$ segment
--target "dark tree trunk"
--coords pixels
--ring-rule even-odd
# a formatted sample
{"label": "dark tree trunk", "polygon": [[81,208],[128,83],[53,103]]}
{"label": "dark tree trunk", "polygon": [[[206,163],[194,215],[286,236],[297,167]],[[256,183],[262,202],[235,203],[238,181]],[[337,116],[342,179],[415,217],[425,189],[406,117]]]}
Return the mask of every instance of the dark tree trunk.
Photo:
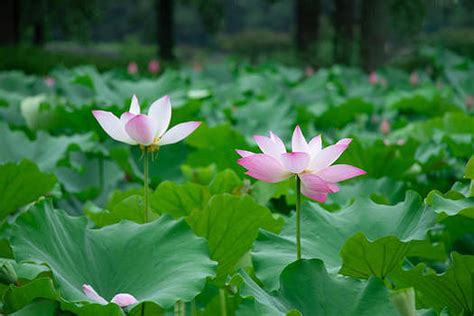
{"label": "dark tree trunk", "polygon": [[296,46],[299,52],[305,53],[318,40],[319,34],[319,20],[321,11],[321,7],[320,0],[296,0],[296,32],[295,36],[296,42]]}
{"label": "dark tree trunk", "polygon": [[361,57],[363,68],[367,71],[373,71],[384,64],[386,57],[386,53],[385,49],[386,43],[386,37],[388,29],[388,14],[387,1],[373,0],[363,0],[362,5],[362,10],[360,27],[361,31]]}
{"label": "dark tree trunk", "polygon": [[335,10],[333,18],[333,25],[335,30],[334,47],[334,55],[336,63],[347,64],[351,64],[354,45],[354,0],[335,0]]}
{"label": "dark tree trunk", "polygon": [[45,42],[45,30],[44,23],[40,21],[38,21],[34,23],[33,28],[33,44],[36,46],[43,46]]}
{"label": "dark tree trunk", "polygon": [[174,7],[173,8],[174,0],[156,0],[157,33],[158,36],[159,54],[160,59],[169,61],[174,59]]}
{"label": "dark tree trunk", "polygon": [[20,22],[19,24],[20,15],[19,0],[5,0],[1,2],[0,17],[0,44],[18,44],[20,40]]}

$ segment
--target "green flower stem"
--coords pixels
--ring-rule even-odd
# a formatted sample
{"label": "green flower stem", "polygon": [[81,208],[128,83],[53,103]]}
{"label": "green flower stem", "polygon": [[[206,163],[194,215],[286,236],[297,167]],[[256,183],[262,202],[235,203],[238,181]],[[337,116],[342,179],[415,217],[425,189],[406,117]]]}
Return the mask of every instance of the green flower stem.
{"label": "green flower stem", "polygon": [[145,147],[144,152],[144,222],[147,223],[148,221],[148,212],[149,206],[148,208],[149,203],[148,192],[149,187],[148,184],[149,168],[148,154],[148,147]]}
{"label": "green flower stem", "polygon": [[226,298],[225,288],[220,288],[219,291],[220,302],[221,312],[221,316],[227,316]]}
{"label": "green flower stem", "polygon": [[296,175],[296,232],[297,254],[297,260],[301,260],[301,182],[300,178]]}
{"label": "green flower stem", "polygon": [[175,303],[174,314],[176,316],[185,316],[186,314],[186,306],[185,302],[181,301],[179,301]]}

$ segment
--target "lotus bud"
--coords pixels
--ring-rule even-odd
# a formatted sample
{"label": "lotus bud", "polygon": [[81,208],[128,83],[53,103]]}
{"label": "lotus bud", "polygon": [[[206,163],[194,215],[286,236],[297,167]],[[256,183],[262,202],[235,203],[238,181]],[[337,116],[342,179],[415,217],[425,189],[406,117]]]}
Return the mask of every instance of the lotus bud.
{"label": "lotus bud", "polygon": [[417,316],[415,302],[415,292],[413,288],[412,288],[401,289],[403,290],[392,291],[390,294],[390,299],[392,303],[396,308],[400,315],[405,316]]}

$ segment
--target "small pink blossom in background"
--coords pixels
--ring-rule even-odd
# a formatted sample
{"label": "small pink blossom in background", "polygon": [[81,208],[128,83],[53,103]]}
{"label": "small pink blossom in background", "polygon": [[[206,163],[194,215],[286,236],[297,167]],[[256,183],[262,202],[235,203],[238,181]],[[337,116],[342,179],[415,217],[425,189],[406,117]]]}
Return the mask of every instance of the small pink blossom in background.
{"label": "small pink blossom in background", "polygon": [[197,62],[196,62],[194,63],[193,64],[193,71],[197,73],[201,73],[203,71],[203,67],[201,63]]}
{"label": "small pink blossom in background", "polygon": [[132,145],[154,146],[155,147],[171,144],[181,141],[188,136],[198,128],[201,122],[193,121],[178,124],[168,130],[171,119],[172,109],[169,96],[165,96],[153,102],[149,108],[147,115],[140,113],[140,108],[137,97],[133,94],[131,105],[129,111],[124,113],[118,118],[111,112],[100,110],[91,111],[100,125],[109,136],[115,140]]}
{"label": "small pink blossom in background", "polygon": [[474,106],[474,97],[471,95],[467,95],[465,99],[465,105],[467,109],[467,110],[471,110]]}
{"label": "small pink blossom in background", "polygon": [[389,133],[390,133],[391,127],[391,126],[388,120],[387,119],[383,119],[380,125],[379,129],[381,133],[385,135]]}
{"label": "small pink blossom in background", "polygon": [[390,145],[390,141],[387,139],[383,139],[383,141],[384,145],[389,146]]}
{"label": "small pink blossom in background", "polygon": [[[138,301],[135,297],[130,294],[126,293],[119,293],[114,296],[110,302],[116,304],[121,307],[126,307],[133,304],[138,303]],[[85,283],[82,287],[84,294],[93,301],[103,305],[105,305],[109,303],[94,290],[93,287]]]}
{"label": "small pink blossom in background", "polygon": [[412,86],[416,86],[419,82],[419,77],[416,71],[413,71],[410,75],[409,81],[410,79],[410,83]]}
{"label": "small pink blossom in background", "polygon": [[373,85],[379,84],[378,83],[379,81],[377,73],[375,71],[371,71],[373,72],[370,72],[369,77],[369,83]]}
{"label": "small pink blossom in background", "polygon": [[137,66],[136,62],[130,62],[127,67],[127,70],[128,74],[133,75],[137,74],[138,72],[138,64]]}
{"label": "small pink blossom in background", "polygon": [[396,143],[401,146],[405,144],[405,140],[403,139],[398,139]]}
{"label": "small pink blossom in background", "polygon": [[325,202],[329,193],[334,193],[340,191],[337,183],[366,173],[365,171],[347,164],[332,165],[349,146],[351,139],[345,138],[330,146],[323,149],[320,135],[314,137],[308,144],[299,126],[296,126],[292,138],[292,152],[287,152],[284,144],[278,136],[271,132],[269,137],[256,135],[254,138],[263,153],[255,153],[243,150],[236,150],[241,157],[237,163],[247,169],[246,174],[256,179],[267,182],[279,182],[293,176],[298,176],[302,183],[301,193],[314,200],[321,202]]}
{"label": "small pink blossom in background", "polygon": [[56,81],[53,77],[49,76],[47,76],[44,78],[44,82],[46,85],[47,86],[51,88],[55,86],[56,85]]}
{"label": "small pink blossom in background", "polygon": [[314,75],[315,71],[313,67],[310,65],[308,65],[305,69],[305,75],[306,77],[310,77]]}
{"label": "small pink blossom in background", "polygon": [[160,70],[160,62],[158,60],[154,59],[152,60],[150,60],[148,66],[148,71],[153,74],[157,74]]}

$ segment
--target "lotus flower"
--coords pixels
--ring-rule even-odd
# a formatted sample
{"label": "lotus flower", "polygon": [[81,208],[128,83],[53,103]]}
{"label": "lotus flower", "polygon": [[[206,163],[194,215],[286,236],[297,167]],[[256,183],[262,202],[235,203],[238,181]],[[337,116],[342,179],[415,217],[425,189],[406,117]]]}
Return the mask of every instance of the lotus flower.
{"label": "lotus flower", "polygon": [[385,135],[391,132],[391,127],[390,123],[387,119],[383,119],[380,125],[379,129],[381,133]]}
{"label": "lotus flower", "polygon": [[[110,302],[116,304],[121,307],[126,307],[133,304],[138,303],[138,301],[133,295],[126,293],[119,293],[114,296]],[[95,291],[92,286],[88,285],[89,284],[84,284],[82,287],[84,293],[87,297],[96,302],[100,304],[105,305],[109,303]]]}
{"label": "lotus flower", "polygon": [[191,121],[179,124],[168,130],[171,118],[172,109],[169,96],[165,96],[153,102],[149,108],[148,115],[140,114],[140,107],[136,96],[133,94],[131,105],[129,111],[124,113],[118,118],[112,113],[107,111],[97,110],[92,111],[92,113],[106,133],[112,138],[118,141],[133,145],[138,144],[156,150],[161,146],[175,143],[181,141],[192,133],[202,122]]}
{"label": "lotus flower", "polygon": [[339,141],[335,144],[322,149],[321,135],[316,136],[308,144],[299,126],[297,126],[294,131],[292,138],[292,152],[287,152],[284,144],[278,136],[270,131],[270,137],[262,136],[253,136],[263,153],[257,153],[241,150],[236,151],[242,158],[238,159],[238,163],[247,169],[246,174],[259,180],[267,182],[280,182],[294,175],[298,176],[302,184],[301,193],[312,199],[321,202],[325,202],[329,193],[334,193],[339,191],[338,182],[365,174],[365,171],[346,164],[340,164],[332,165],[346,149],[351,141],[351,139],[346,138]]}
{"label": "lotus flower", "polygon": [[152,61],[151,59],[148,65],[148,69],[150,73],[155,74],[159,72],[160,68],[160,64],[158,60],[153,59]]}
{"label": "lotus flower", "polygon": [[474,107],[474,97],[471,95],[467,95],[465,99],[465,105],[467,109],[468,110],[469,110]]}
{"label": "lotus flower", "polygon": [[127,71],[130,75],[134,75],[138,73],[138,65],[134,62],[130,62],[127,67]]}
{"label": "lotus flower", "polygon": [[410,79],[409,79],[412,86],[416,86],[417,85],[419,81],[419,77],[416,71],[413,71],[410,75]]}
{"label": "lotus flower", "polygon": [[369,82],[370,84],[375,85],[379,82],[377,73],[374,71],[372,71],[369,75]]}
{"label": "lotus flower", "polygon": [[56,81],[53,77],[49,76],[48,76],[44,78],[44,82],[46,85],[46,86],[51,88],[55,86],[56,82]]}
{"label": "lotus flower", "polygon": [[314,75],[315,71],[313,67],[310,65],[308,65],[305,69],[305,76],[308,77],[312,77],[310,76]]}

